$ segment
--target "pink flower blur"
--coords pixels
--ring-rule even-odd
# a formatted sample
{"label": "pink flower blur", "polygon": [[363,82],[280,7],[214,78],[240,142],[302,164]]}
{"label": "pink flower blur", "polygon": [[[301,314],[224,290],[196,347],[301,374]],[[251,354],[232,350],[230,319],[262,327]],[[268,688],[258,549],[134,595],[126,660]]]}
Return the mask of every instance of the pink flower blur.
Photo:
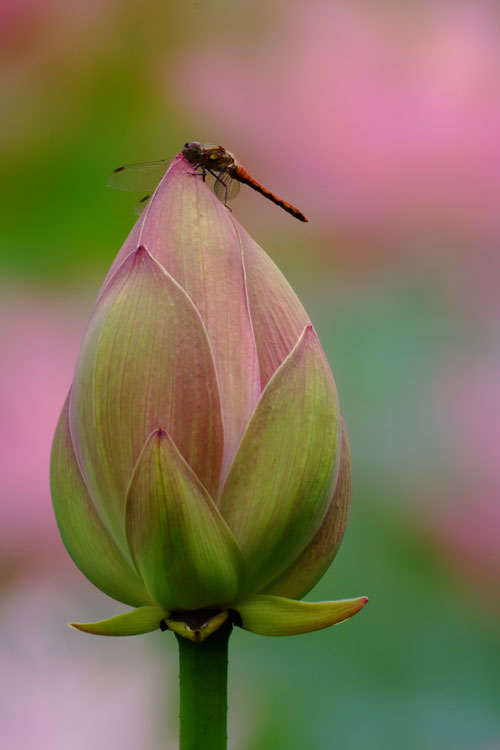
{"label": "pink flower blur", "polygon": [[[470,243],[486,243],[500,236],[500,140],[500,43],[495,7],[483,1],[398,4],[317,2],[286,4],[283,14],[274,14],[280,23],[255,47],[228,43],[199,45],[175,65],[177,92],[185,97],[186,104],[210,119],[222,145],[232,148],[256,177],[285,192],[317,221],[321,219],[336,230],[371,237],[372,246],[387,235]],[[225,106],[214,92],[223,92]],[[249,152],[247,144],[255,144],[255,153]]]}
{"label": "pink flower blur", "polygon": [[1,305],[0,326],[3,355],[0,376],[0,471],[2,478],[0,510],[0,564],[27,564],[34,559],[38,562],[46,556],[66,557],[54,521],[49,489],[48,468],[51,442],[61,403],[71,381],[85,314],[61,302],[52,302],[23,290],[12,290],[4,294]]}

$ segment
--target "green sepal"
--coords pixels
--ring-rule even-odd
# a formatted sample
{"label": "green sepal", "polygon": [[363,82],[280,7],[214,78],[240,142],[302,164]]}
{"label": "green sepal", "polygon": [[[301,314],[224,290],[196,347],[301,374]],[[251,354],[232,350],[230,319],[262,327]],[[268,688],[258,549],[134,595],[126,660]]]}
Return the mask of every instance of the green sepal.
{"label": "green sepal", "polygon": [[241,600],[233,604],[231,608],[238,612],[241,618],[241,627],[257,634],[271,636],[285,636],[301,634],[325,628],[340,623],[355,614],[368,602],[368,598],[364,596],[358,598],[335,601],[317,602],[307,602],[267,595],[255,595]]}
{"label": "green sepal", "polygon": [[168,617],[169,613],[162,608],[153,606],[143,606],[128,612],[117,615],[108,619],[92,623],[69,623],[68,626],[90,634],[108,636],[125,636],[138,635],[154,631],[159,628],[162,622]]}
{"label": "green sepal", "polygon": [[157,429],[147,440],[137,462],[127,495],[126,514],[126,535],[135,564],[154,602],[170,610],[190,610],[223,605],[234,600],[240,593],[244,565],[241,550],[211,497],[180,453],[170,435],[164,429]]}

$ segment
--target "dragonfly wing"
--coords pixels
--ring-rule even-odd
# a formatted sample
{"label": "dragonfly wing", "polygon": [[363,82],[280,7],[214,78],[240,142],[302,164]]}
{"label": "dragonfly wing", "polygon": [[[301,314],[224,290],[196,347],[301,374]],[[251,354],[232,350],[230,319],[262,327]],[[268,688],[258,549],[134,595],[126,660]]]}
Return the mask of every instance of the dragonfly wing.
{"label": "dragonfly wing", "polygon": [[169,160],[164,160],[127,165],[114,170],[108,178],[107,183],[108,187],[115,189],[131,192],[153,192],[156,187],[168,168]]}
{"label": "dragonfly wing", "polygon": [[231,200],[237,196],[240,190],[240,184],[237,180],[230,178],[227,184],[227,200]]}
{"label": "dragonfly wing", "polygon": [[150,195],[147,195],[138,202],[134,207],[133,211],[136,216],[140,216],[142,213],[148,202],[151,197]]}
{"label": "dragonfly wing", "polygon": [[230,200],[236,197],[239,192],[240,186],[238,181],[233,179],[227,172],[221,172],[217,173],[207,173],[205,180],[208,185],[212,188],[217,198],[223,202]]}

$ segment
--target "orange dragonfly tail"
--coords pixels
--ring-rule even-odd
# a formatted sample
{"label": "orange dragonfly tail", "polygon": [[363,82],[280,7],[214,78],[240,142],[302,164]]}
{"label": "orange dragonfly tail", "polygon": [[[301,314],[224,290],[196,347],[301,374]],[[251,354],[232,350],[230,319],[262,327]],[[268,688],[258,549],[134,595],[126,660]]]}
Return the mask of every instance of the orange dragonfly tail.
{"label": "orange dragonfly tail", "polygon": [[308,222],[308,218],[298,209],[290,203],[285,201],[277,196],[259,183],[242,167],[238,165],[235,168],[236,176],[239,182],[242,182],[263,195],[292,215],[296,218],[304,222]]}

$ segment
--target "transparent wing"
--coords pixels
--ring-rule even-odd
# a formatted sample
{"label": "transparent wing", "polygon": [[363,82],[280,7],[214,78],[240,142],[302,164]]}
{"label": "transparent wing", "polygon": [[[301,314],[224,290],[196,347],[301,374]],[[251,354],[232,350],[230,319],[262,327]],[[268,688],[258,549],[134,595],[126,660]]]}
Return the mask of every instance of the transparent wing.
{"label": "transparent wing", "polygon": [[150,195],[147,195],[138,202],[134,207],[133,211],[136,216],[140,216],[141,214],[148,202],[151,197]]}
{"label": "transparent wing", "polygon": [[236,197],[239,192],[240,186],[239,182],[231,177],[228,172],[224,172],[215,173],[216,175],[209,173],[206,174],[205,181],[214,192],[217,198],[224,203]]}
{"label": "transparent wing", "polygon": [[170,160],[166,159],[157,161],[133,164],[120,167],[113,171],[107,180],[107,186],[116,189],[131,192],[142,192],[152,193],[167,170]]}

